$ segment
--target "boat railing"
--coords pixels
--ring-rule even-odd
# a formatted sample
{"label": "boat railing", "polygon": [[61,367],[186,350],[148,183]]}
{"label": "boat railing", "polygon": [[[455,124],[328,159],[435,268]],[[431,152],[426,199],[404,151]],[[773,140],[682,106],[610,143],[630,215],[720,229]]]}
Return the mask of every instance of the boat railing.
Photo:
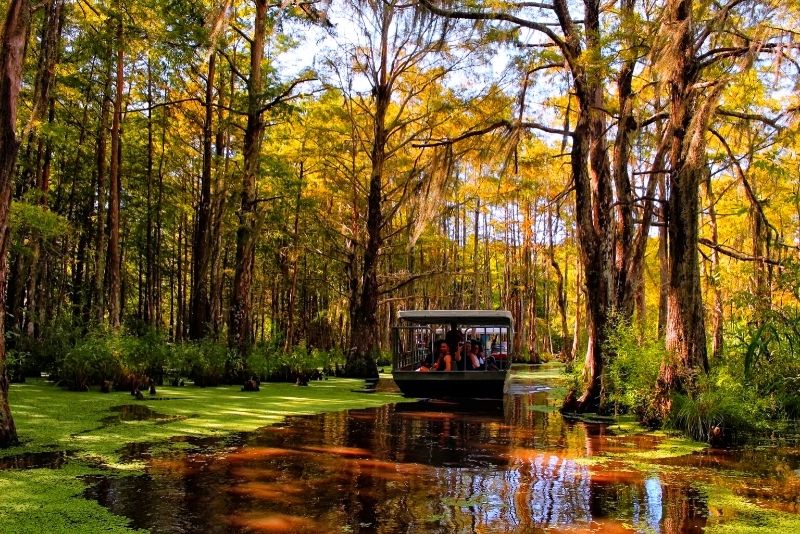
{"label": "boat railing", "polygon": [[[422,363],[427,361],[429,366],[433,359],[432,355],[434,350],[432,340],[441,338],[441,333],[427,325],[400,325],[392,328],[392,352],[393,356],[392,367],[393,371],[416,371]],[[476,373],[488,371],[500,371],[510,368],[512,357],[508,341],[498,344],[498,352],[485,352],[484,359],[486,363],[483,369],[470,369],[470,370],[454,368],[451,372],[458,373]],[[489,327],[493,330],[501,331],[508,339],[513,334],[508,327]],[[487,327],[474,327],[482,329],[485,333]]]}

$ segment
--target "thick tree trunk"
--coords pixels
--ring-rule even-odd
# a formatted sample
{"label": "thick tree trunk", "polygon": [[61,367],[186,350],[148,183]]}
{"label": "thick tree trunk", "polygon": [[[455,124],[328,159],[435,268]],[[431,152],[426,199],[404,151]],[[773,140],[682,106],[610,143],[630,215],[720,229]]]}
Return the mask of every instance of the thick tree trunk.
{"label": "thick tree trunk", "polygon": [[[225,276],[224,264],[226,257],[222,242],[222,224],[224,215],[225,199],[225,178],[228,174],[230,158],[230,152],[225,149],[229,142],[230,133],[227,125],[223,127],[224,122],[223,107],[223,84],[221,79],[218,94],[219,103],[218,110],[218,128],[215,143],[216,156],[218,161],[222,161],[222,168],[217,170],[216,184],[214,194],[215,195],[212,212],[211,259],[210,303],[211,325],[211,332],[216,335],[221,331],[223,322],[223,307],[224,297],[223,292]],[[233,94],[233,87],[229,93]]]}
{"label": "thick tree trunk", "polygon": [[[580,39],[566,2],[559,0],[552,4],[566,38],[561,47],[571,71],[578,105],[576,124],[572,134],[571,172],[575,188],[577,236],[585,280],[588,343],[584,366],[585,389],[579,399],[570,394],[564,402],[563,410],[584,412],[601,410],[603,395],[603,355],[614,291],[613,237],[611,171],[606,138],[606,123],[604,114],[603,81],[594,71],[590,71],[582,60],[584,53],[580,45]],[[600,50],[600,3],[585,1],[584,6],[584,24],[588,49]]]}
{"label": "thick tree trunk", "polygon": [[[634,242],[633,221],[634,210],[633,193],[628,167],[630,156],[631,135],[635,130],[635,122],[633,116],[633,95],[632,84],[636,59],[630,58],[624,62],[619,73],[617,83],[617,93],[620,110],[616,136],[613,147],[613,177],[617,199],[614,208],[615,227],[614,238],[614,307],[619,319],[630,322],[633,316],[637,277],[632,268]],[[622,0],[621,9],[626,16],[632,16],[633,0]]]}
{"label": "thick tree trunk", "polygon": [[[382,239],[383,214],[381,209],[382,195],[382,173],[385,154],[385,133],[383,122],[387,106],[383,103],[379,103],[375,130],[376,134],[372,152],[372,168],[368,198],[367,245],[364,250],[363,265],[361,272],[360,295],[352,318],[354,351],[349,352],[346,368],[347,375],[362,377],[377,376],[377,367],[375,361],[378,349],[379,331],[377,316],[379,287],[377,278],[378,262]],[[378,101],[384,102],[379,96]]]}
{"label": "thick tree trunk", "polygon": [[117,25],[116,36],[116,85],[111,134],[111,157],[109,170],[110,174],[108,263],[109,288],[108,307],[110,325],[115,328],[119,328],[121,324],[121,301],[122,297],[121,276],[120,215],[121,175],[121,129],[124,71],[123,27],[121,19],[123,15],[119,14],[120,20]]}
{"label": "thick tree trunk", "polygon": [[206,81],[205,110],[203,129],[203,155],[200,197],[193,240],[193,273],[190,302],[191,310],[188,336],[192,339],[201,339],[210,333],[211,317],[210,294],[211,250],[212,222],[211,203],[212,162],[213,158],[212,145],[213,100],[216,54],[212,52],[210,56]]}
{"label": "thick tree trunk", "polygon": [[692,0],[672,0],[667,7],[667,27],[674,28],[669,37],[673,43],[669,48],[671,54],[663,59],[669,64],[670,110],[670,193],[668,203],[669,271],[666,334],[667,359],[663,362],[657,385],[656,408],[664,418],[671,408],[671,393],[684,392],[694,390],[697,372],[708,372],[704,313],[698,259],[698,239],[699,189],[705,174],[705,135],[711,111],[715,106],[722,88],[721,82],[701,98],[695,86],[698,76],[693,47]]}
{"label": "thick tree trunk", "polygon": [[251,44],[250,65],[250,74],[248,82],[248,112],[243,145],[243,174],[237,238],[235,272],[231,298],[229,324],[229,346],[237,349],[242,356],[247,353],[252,342],[252,321],[251,296],[254,273],[256,235],[258,226],[256,191],[256,181],[259,174],[259,159],[262,133],[264,128],[260,107],[262,86],[262,65],[267,5],[266,0],[256,0],[256,9],[254,33]]}
{"label": "thick tree trunk", "polygon": [[26,0],[10,0],[7,10],[0,46],[0,447],[6,447],[17,443],[18,439],[8,400],[9,385],[6,364],[5,337],[5,290],[7,271],[7,252],[9,247],[10,233],[8,221],[17,157],[20,144],[16,134],[18,96],[21,85],[26,43],[30,21],[30,3]]}
{"label": "thick tree trunk", "polygon": [[370,157],[371,168],[367,202],[367,241],[365,246],[361,273],[360,294],[351,316],[354,350],[348,353],[346,371],[349,376],[366,377],[377,376],[376,359],[380,337],[377,314],[379,293],[378,274],[380,250],[383,244],[384,215],[382,211],[383,195],[383,175],[386,156],[386,148],[388,133],[386,129],[386,115],[391,102],[392,88],[388,73],[388,60],[389,30],[392,18],[392,8],[386,6],[380,14],[382,23],[380,61],[373,91],[375,106],[375,113],[373,119],[373,138]]}

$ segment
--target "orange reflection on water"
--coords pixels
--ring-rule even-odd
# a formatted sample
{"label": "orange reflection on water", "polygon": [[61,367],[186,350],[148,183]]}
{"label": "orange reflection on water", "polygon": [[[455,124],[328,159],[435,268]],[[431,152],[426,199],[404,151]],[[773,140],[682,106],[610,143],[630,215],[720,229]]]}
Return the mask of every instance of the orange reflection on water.
{"label": "orange reflection on water", "polygon": [[252,514],[229,516],[228,521],[230,525],[239,528],[243,528],[257,532],[272,533],[301,533],[312,532],[316,534],[331,532],[315,521],[306,517],[275,513],[267,514]]}
{"label": "orange reflection on water", "polygon": [[641,484],[645,479],[645,473],[631,469],[630,466],[620,462],[611,462],[595,466],[591,466],[589,471],[592,481],[597,483],[616,484],[624,484],[628,485]]}
{"label": "orange reflection on water", "polygon": [[371,452],[363,448],[340,446],[313,446],[308,445],[300,447],[300,450],[341,456],[358,457],[363,457],[370,456]]}
{"label": "orange reflection on water", "polygon": [[233,494],[266,501],[272,501],[290,505],[301,504],[306,497],[305,493],[310,489],[303,485],[291,485],[283,482],[279,483],[271,482],[247,482],[229,488],[228,492]]}
{"label": "orange reflection on water", "polygon": [[265,447],[247,447],[226,455],[226,461],[247,461],[267,459],[284,456],[298,456],[311,454],[308,452],[287,448]]}
{"label": "orange reflection on water", "polygon": [[614,534],[629,534],[638,530],[621,521],[606,519],[594,520],[587,523],[582,523],[561,527],[546,529],[549,534],[576,534],[591,533]]}

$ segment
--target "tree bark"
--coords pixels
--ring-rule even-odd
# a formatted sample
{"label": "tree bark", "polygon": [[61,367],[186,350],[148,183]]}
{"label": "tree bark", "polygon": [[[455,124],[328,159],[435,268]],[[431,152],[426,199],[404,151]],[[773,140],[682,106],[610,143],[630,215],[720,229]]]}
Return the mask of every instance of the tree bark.
{"label": "tree bark", "polygon": [[98,129],[96,154],[97,158],[97,205],[95,237],[95,253],[93,301],[93,318],[98,325],[103,323],[106,309],[105,289],[106,273],[106,188],[108,169],[106,156],[107,148],[107,134],[110,110],[112,71],[110,59],[106,69],[104,85],[104,92],[101,107],[100,125]]}
{"label": "tree bark", "polygon": [[211,199],[212,165],[213,156],[212,147],[213,99],[216,53],[211,52],[206,80],[205,109],[203,128],[203,155],[200,197],[193,240],[193,273],[190,302],[191,307],[189,329],[189,339],[201,339],[210,333],[211,318],[210,290],[212,218],[211,209],[212,197]]}
{"label": "tree bark", "polygon": [[109,171],[110,178],[109,197],[109,218],[108,265],[109,287],[108,308],[110,325],[114,328],[119,328],[121,324],[121,301],[122,297],[121,276],[120,215],[121,175],[121,129],[124,71],[124,59],[122,14],[120,12],[116,32],[116,77],[114,107],[111,134],[111,157]]}
{"label": "tree bark", "polygon": [[[577,234],[585,278],[588,343],[584,366],[585,391],[573,406],[565,404],[564,409],[584,412],[600,410],[603,396],[603,350],[608,335],[609,313],[612,304],[613,284],[612,225],[611,215],[612,199],[610,165],[605,137],[606,127],[604,112],[602,80],[592,73],[588,73],[579,60],[580,50],[576,46],[569,51],[570,65],[573,72],[578,106],[571,153],[571,170],[575,186]],[[599,5],[588,0],[585,4],[585,20],[588,48],[600,47]],[[559,0],[556,4],[560,20],[569,20],[569,24],[562,22],[565,32],[572,34],[574,29],[565,4]],[[576,42],[573,35],[568,42]]]}
{"label": "tree bark", "polygon": [[386,127],[387,114],[392,94],[392,84],[389,78],[388,59],[389,33],[393,15],[392,6],[384,6],[379,13],[381,26],[379,66],[373,84],[375,110],[373,118],[373,136],[370,157],[371,167],[367,203],[367,240],[364,252],[361,273],[360,294],[352,316],[354,338],[353,342],[355,350],[350,352],[346,364],[347,375],[361,377],[377,376],[377,366],[375,362],[378,350],[379,330],[377,315],[379,291],[377,275],[380,251],[383,244],[384,215],[382,211],[383,191],[383,177],[388,133]]}
{"label": "tree bark", "polygon": [[[711,274],[707,281],[712,288],[713,300],[712,323],[712,358],[717,359],[721,357],[724,345],[723,328],[723,304],[719,278],[720,274],[720,254],[718,249],[714,248],[711,252]],[[716,205],[717,199],[713,191],[710,174],[707,174],[705,181],[706,191],[708,200],[709,226],[711,234],[711,240],[714,245],[719,245],[718,234],[718,229],[716,213]]]}
{"label": "tree bark", "polygon": [[564,285],[564,276],[555,255],[554,242],[553,216],[552,209],[548,209],[548,236],[549,240],[548,247],[550,264],[556,275],[556,295],[558,310],[559,311],[561,340],[560,349],[561,360],[565,362],[572,360],[571,346],[568,342],[569,333],[567,324],[566,299],[566,293]]}
{"label": "tree bark", "polygon": [[698,239],[699,187],[705,175],[705,137],[709,119],[723,86],[721,82],[701,97],[695,86],[699,75],[693,47],[692,0],[671,0],[666,7],[666,27],[671,28],[670,45],[664,59],[669,69],[667,79],[670,92],[670,192],[668,203],[668,236],[669,270],[666,335],[667,359],[663,362],[657,384],[656,407],[663,419],[671,410],[671,393],[693,391],[696,384],[697,372],[708,372],[704,313],[698,259]]}
{"label": "tree bark", "polygon": [[0,46],[0,289],[0,331],[0,447],[6,447],[19,443],[8,400],[9,383],[6,362],[5,337],[5,290],[7,271],[7,254],[10,237],[8,222],[12,189],[14,182],[16,162],[20,144],[16,131],[18,98],[22,80],[22,71],[25,57],[26,43],[30,22],[30,4],[28,0],[10,0],[7,11]]}
{"label": "tree bark", "polygon": [[[31,168],[36,179],[36,186],[39,192],[38,203],[46,207],[49,188],[50,168],[52,157],[52,147],[50,141],[39,134],[39,123],[47,111],[49,123],[53,121],[53,103],[51,95],[55,79],[55,69],[59,53],[59,44],[63,19],[61,15],[64,0],[50,0],[45,8],[44,17],[42,25],[41,48],[35,81],[33,106],[25,129],[29,134],[29,143],[37,145],[36,156]],[[33,337],[41,320],[41,313],[37,313],[37,307],[41,307],[39,296],[41,290],[39,286],[46,264],[42,256],[43,243],[41,235],[35,232],[31,237],[31,248],[29,265],[25,321],[25,330],[28,337]]]}
{"label": "tree bark", "polygon": [[248,108],[243,147],[243,173],[237,240],[234,282],[231,298],[229,324],[229,346],[238,350],[241,355],[246,354],[252,342],[252,313],[251,296],[254,273],[255,252],[258,224],[256,201],[256,183],[259,172],[259,162],[261,139],[264,128],[260,107],[262,87],[262,63],[264,52],[267,4],[266,0],[256,0],[256,8],[254,34],[251,42],[250,65],[250,73],[248,81]]}

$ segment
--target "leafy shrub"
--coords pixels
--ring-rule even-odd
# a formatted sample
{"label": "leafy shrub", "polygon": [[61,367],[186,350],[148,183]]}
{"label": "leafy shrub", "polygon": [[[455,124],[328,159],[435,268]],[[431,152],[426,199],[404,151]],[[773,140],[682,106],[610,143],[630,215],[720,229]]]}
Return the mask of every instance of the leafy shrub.
{"label": "leafy shrub", "polygon": [[165,370],[170,358],[170,350],[161,332],[155,329],[151,328],[145,330],[138,336],[125,336],[119,339],[119,343],[122,355],[124,371],[135,380],[144,384],[151,380],[159,385],[163,384]]}
{"label": "leafy shrub", "polygon": [[215,340],[207,339],[196,342],[186,342],[176,349],[183,368],[188,376],[198,385],[203,387],[220,385],[225,377],[228,361],[229,352],[226,345]]}
{"label": "leafy shrub", "polygon": [[747,435],[764,426],[763,408],[764,404],[755,397],[753,392],[731,377],[723,367],[713,373],[699,385],[699,391],[693,395],[677,394],[673,396],[670,414],[666,422],[667,427],[682,431],[697,441],[707,441],[717,445],[736,443],[744,441]]}
{"label": "leafy shrub", "polygon": [[85,331],[74,323],[71,315],[63,314],[58,316],[44,329],[40,338],[32,337],[21,333],[17,330],[11,330],[7,332],[7,346],[10,352],[14,351],[26,354],[21,371],[26,376],[39,376],[41,372],[48,372],[53,378],[57,378],[61,363],[75,346],[85,338]]}
{"label": "leafy shrub", "polygon": [[60,363],[58,373],[62,384],[73,390],[83,391],[88,390],[89,386],[98,383],[103,380],[112,380],[118,383],[124,376],[121,354],[121,338],[104,330],[97,330],[90,333],[69,351]]}
{"label": "leafy shrub", "polygon": [[736,379],[752,391],[757,398],[771,401],[773,412],[772,417],[800,418],[800,311],[788,307],[773,309],[762,312],[757,321],[733,323],[728,328],[728,348],[722,363]]}
{"label": "leafy shrub", "polygon": [[641,422],[649,422],[653,420],[652,410],[654,389],[665,350],[662,339],[639,340],[636,327],[621,321],[610,334],[605,351],[606,354],[613,354],[613,358],[606,362],[605,389],[607,402],[611,402],[616,413],[634,412]]}
{"label": "leafy shrub", "polygon": [[277,338],[268,343],[261,343],[253,346],[250,351],[246,360],[246,368],[248,375],[256,377],[261,380],[280,381],[285,381],[290,379],[291,371],[291,361],[290,354],[284,353],[280,345],[281,341]]}
{"label": "leafy shrub", "polygon": [[376,365],[380,367],[381,366],[390,366],[392,363],[392,356],[391,352],[387,351],[380,351],[376,359]]}
{"label": "leafy shrub", "polygon": [[26,365],[31,356],[27,351],[13,349],[6,352],[6,367],[10,381],[20,383],[25,382],[26,376]]}
{"label": "leafy shrub", "polygon": [[304,342],[301,342],[289,352],[285,352],[277,341],[271,343],[255,345],[251,350],[246,360],[246,371],[248,376],[253,376],[265,381],[294,381],[299,374],[312,375],[322,370],[330,373],[334,369],[344,365],[345,359],[343,352],[337,348],[327,350],[316,348],[309,350]]}

